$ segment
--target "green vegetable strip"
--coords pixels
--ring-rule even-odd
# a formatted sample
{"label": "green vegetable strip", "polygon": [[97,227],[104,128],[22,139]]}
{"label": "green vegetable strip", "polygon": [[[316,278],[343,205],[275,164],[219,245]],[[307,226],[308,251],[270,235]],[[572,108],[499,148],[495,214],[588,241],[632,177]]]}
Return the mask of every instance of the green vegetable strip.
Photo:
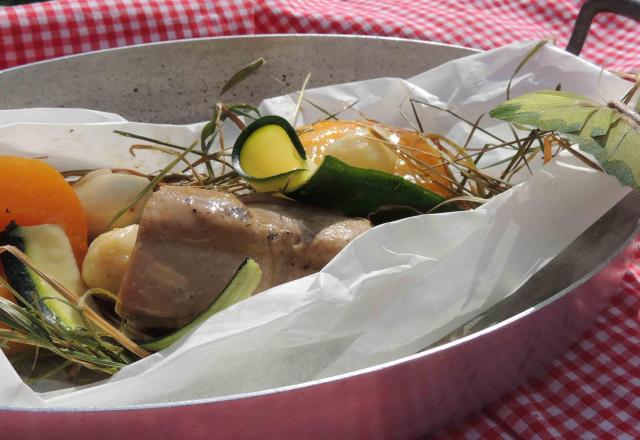
{"label": "green vegetable strip", "polygon": [[445,198],[408,181],[401,177],[380,171],[353,167],[331,156],[326,156],[322,164],[308,182],[293,192],[288,192],[287,196],[301,202],[337,210],[348,216],[356,216],[365,217],[382,207],[391,206],[407,206],[422,212],[426,212],[443,202]]}
{"label": "green vegetable strip", "polygon": [[180,329],[169,335],[155,340],[140,344],[140,346],[149,351],[159,351],[168,347],[194,329],[215,314],[234,304],[250,297],[256,289],[261,281],[262,273],[258,264],[253,259],[246,259],[239,267],[231,280],[220,295],[213,301],[207,309],[192,321]]}

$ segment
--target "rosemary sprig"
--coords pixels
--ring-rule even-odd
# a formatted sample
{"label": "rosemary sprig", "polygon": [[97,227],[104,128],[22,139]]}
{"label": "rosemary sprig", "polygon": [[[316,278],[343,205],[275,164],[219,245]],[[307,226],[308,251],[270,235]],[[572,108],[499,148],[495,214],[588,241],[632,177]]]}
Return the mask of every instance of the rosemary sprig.
{"label": "rosemary sprig", "polygon": [[[34,264],[28,256],[14,246],[6,245],[0,247],[0,254],[7,252],[11,254],[27,266],[35,273],[42,278],[67,300],[73,306],[75,306],[87,321],[118,342],[129,351],[140,357],[145,357],[150,354],[141,348],[127,337],[112,326],[93,310],[87,307],[78,307],[80,300],[75,294]],[[2,284],[7,284],[3,279]],[[40,316],[43,314],[38,310]],[[28,304],[24,299],[23,303]],[[21,297],[18,293],[17,297]]]}
{"label": "rosemary sprig", "polygon": [[[43,349],[55,354],[60,358],[89,369],[111,375],[138,358],[130,354],[121,346],[109,342],[110,336],[105,334],[100,334],[96,337],[92,332],[83,329],[69,330],[57,322],[45,319],[41,311],[36,307],[20,306],[6,299],[0,297],[0,322],[10,329],[0,329],[0,341],[4,346],[9,342],[33,346],[36,350]],[[4,280],[0,279],[0,286],[10,291],[16,298],[20,298],[19,294],[13,289]]]}

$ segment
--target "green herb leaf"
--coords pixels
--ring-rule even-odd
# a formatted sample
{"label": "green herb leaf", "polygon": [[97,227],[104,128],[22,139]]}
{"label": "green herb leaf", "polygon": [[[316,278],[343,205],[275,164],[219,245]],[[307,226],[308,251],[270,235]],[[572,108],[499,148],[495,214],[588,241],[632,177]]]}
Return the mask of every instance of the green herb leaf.
{"label": "green herb leaf", "polygon": [[[245,116],[254,119],[262,117],[259,110],[256,106],[249,104],[239,103],[241,104],[231,104],[227,105],[228,110],[241,116]],[[255,116],[249,114],[254,112]]]}
{"label": "green herb leaf", "polygon": [[261,66],[265,63],[265,59],[261,57],[243,68],[232,76],[222,88],[220,92],[220,96],[246,79],[250,76],[258,71]]}
{"label": "green herb leaf", "polygon": [[201,149],[202,153],[206,154],[209,150],[212,142],[208,142],[209,138],[214,134],[216,130],[216,126],[215,122],[217,118],[217,112],[214,112],[213,118],[207,122],[207,123],[203,128],[201,134]]}
{"label": "green herb leaf", "polygon": [[640,191],[640,116],[632,109],[621,103],[611,103],[603,105],[584,97],[567,92],[543,90],[518,97],[507,101],[491,111],[490,115],[495,118],[522,125],[561,132],[564,137],[577,144],[585,151],[593,155],[600,164],[605,172],[615,177],[623,184]]}

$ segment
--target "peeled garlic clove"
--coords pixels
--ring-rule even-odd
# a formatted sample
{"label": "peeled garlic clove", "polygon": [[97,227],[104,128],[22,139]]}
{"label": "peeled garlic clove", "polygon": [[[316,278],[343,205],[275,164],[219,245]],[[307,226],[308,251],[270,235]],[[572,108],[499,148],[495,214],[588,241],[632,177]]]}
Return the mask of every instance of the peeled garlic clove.
{"label": "peeled garlic clove", "polygon": [[138,225],[134,224],[126,227],[113,230],[100,235],[90,245],[82,265],[82,277],[86,285],[91,288],[100,288],[105,289],[115,294],[119,291],[122,280],[129,264],[130,257],[136,241],[138,229]]}
{"label": "peeled garlic clove", "polygon": [[[101,169],[89,173],[73,185],[73,187],[83,206],[87,216],[89,237],[93,238],[106,231],[109,224],[119,211],[129,205],[136,197],[149,183],[148,178],[127,174],[113,173],[109,170]],[[145,196],[119,218],[111,228],[122,227],[133,224],[138,223],[142,210],[151,194],[151,190]]]}

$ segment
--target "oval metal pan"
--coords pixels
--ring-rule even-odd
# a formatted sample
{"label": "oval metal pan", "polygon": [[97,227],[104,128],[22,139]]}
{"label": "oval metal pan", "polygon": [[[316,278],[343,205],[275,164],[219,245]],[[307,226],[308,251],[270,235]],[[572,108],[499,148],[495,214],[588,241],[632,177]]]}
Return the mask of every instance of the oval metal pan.
{"label": "oval metal pan", "polygon": [[[534,294],[545,301],[532,307],[525,301],[515,301],[514,316],[483,330],[407,358],[330,379],[244,395],[205,400],[114,409],[40,410],[0,407],[0,429],[7,438],[119,438],[190,439],[220,437],[273,439],[288,438],[412,438],[465,415],[500,396],[540,370],[566,349],[591,324],[613,295],[626,269],[625,261],[633,250],[625,245],[637,231],[640,203],[637,195],[630,195],[549,264],[548,271],[525,286],[524,296]],[[299,36],[237,37],[164,43],[105,51],[36,64],[0,73],[0,97],[4,108],[35,106],[63,106],[86,107],[115,112],[133,120],[180,123],[206,119],[210,111],[212,93],[235,69],[260,56],[267,58],[271,74],[286,82],[299,85],[310,70],[317,85],[384,76],[409,76],[472,52],[467,49],[430,43],[384,38],[303,35]],[[252,79],[238,93],[237,100],[259,100],[282,92],[278,83],[259,79],[264,75]]]}

